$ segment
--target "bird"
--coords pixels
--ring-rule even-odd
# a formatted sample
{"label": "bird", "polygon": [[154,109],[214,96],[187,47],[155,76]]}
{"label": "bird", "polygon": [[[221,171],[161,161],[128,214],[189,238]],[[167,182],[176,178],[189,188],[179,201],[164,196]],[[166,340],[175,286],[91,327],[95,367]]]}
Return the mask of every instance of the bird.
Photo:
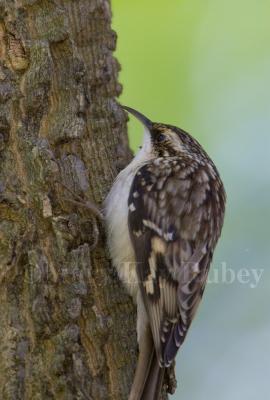
{"label": "bird", "polygon": [[105,200],[105,217],[109,252],[120,279],[137,306],[137,337],[139,353],[134,379],[128,400],[160,400],[165,372],[172,364],[180,347],[183,343],[203,295],[214,250],[221,233],[224,219],[226,196],[224,187],[219,174],[212,160],[196,139],[183,130],[172,125],[153,122],[141,113],[130,107],[122,106],[124,110],[138,119],[144,125],[144,134],[142,146],[134,158],[117,176]]}

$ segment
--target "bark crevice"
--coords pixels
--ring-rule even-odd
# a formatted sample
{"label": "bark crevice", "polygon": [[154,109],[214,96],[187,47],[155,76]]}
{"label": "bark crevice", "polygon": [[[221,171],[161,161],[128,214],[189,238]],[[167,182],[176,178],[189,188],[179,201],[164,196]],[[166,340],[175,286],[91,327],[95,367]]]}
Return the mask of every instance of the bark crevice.
{"label": "bark crevice", "polygon": [[115,99],[122,90],[117,80],[119,65],[112,55],[116,42],[116,35],[110,28],[111,16],[110,6],[107,0],[83,0],[33,1],[22,0],[18,1],[0,1],[0,312],[0,396],[2,400],[25,399],[127,399],[137,355],[134,306],[119,282],[108,258],[103,225],[99,223],[100,239],[96,246],[93,219],[87,210],[79,209],[64,199],[71,196],[59,182],[67,186],[77,194],[93,200],[100,206],[116,174],[130,159],[126,131],[126,117]]}

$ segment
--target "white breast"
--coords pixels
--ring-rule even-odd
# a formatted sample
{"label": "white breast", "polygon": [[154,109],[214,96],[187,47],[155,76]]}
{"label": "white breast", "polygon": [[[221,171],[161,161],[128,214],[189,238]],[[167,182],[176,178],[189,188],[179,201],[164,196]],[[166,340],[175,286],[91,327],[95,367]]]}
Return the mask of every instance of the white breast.
{"label": "white breast", "polygon": [[152,158],[151,147],[151,141],[149,132],[146,129],[145,133],[143,146],[131,163],[118,175],[105,201],[105,213],[107,229],[108,244],[110,253],[113,263],[117,270],[119,277],[131,295],[136,299],[138,289],[138,285],[136,272],[135,257],[128,229],[128,199],[131,187],[136,171],[148,160]]}

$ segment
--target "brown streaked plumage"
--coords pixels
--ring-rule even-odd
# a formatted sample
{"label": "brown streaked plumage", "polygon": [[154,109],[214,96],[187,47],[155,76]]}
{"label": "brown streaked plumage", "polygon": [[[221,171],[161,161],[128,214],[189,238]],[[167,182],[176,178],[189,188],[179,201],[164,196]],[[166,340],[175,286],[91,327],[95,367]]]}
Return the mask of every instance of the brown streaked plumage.
{"label": "brown streaked plumage", "polygon": [[[125,170],[121,172],[107,199],[106,205],[110,247],[112,256],[121,278],[137,302],[138,308],[138,325],[137,329],[140,355],[129,400],[150,400],[159,399],[165,369],[171,365],[185,338],[203,294],[213,252],[222,229],[225,207],[225,192],[217,170],[210,158],[197,141],[184,131],[171,125],[154,123],[133,109],[123,107],[137,117],[146,127],[146,135],[142,150]],[[130,246],[129,253],[121,254],[121,247],[117,235],[120,230],[124,231],[128,225],[129,239],[125,246]],[[134,271],[129,276],[126,261],[135,263]],[[127,193],[119,197],[120,188],[127,186]],[[122,197],[122,206],[128,210],[121,215],[119,201]]]}

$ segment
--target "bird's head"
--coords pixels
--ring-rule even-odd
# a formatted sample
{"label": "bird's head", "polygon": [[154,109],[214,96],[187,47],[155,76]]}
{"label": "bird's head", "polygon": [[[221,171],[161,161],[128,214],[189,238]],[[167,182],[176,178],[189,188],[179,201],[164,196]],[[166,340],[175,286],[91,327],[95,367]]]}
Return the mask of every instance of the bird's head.
{"label": "bird's head", "polygon": [[206,154],[199,143],[190,135],[186,132],[181,129],[171,125],[160,123],[153,122],[139,112],[127,106],[122,106],[125,110],[137,118],[145,127],[151,139],[151,148],[157,157],[165,157],[180,156],[184,154],[201,160],[207,157],[208,158]]}

